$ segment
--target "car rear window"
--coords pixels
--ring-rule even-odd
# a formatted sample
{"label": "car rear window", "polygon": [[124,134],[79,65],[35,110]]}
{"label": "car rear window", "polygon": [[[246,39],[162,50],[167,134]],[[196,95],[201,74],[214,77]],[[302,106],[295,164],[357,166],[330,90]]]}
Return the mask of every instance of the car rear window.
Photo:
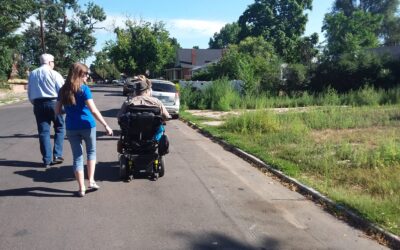
{"label": "car rear window", "polygon": [[176,91],[176,89],[174,85],[166,84],[162,83],[152,82],[152,90],[155,91],[164,92],[168,92],[175,93]]}

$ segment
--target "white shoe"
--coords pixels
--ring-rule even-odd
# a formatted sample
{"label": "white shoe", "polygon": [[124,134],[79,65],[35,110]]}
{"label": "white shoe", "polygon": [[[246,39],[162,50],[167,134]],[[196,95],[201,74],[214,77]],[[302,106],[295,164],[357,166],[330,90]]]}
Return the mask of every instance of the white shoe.
{"label": "white shoe", "polygon": [[96,182],[90,182],[88,188],[91,189],[97,190],[101,187],[97,185]]}

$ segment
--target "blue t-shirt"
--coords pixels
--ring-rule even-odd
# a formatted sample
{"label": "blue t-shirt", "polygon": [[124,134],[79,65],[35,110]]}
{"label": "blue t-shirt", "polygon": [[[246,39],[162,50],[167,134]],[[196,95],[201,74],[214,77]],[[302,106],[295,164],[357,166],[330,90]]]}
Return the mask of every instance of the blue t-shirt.
{"label": "blue t-shirt", "polygon": [[70,105],[64,106],[65,111],[66,115],[66,130],[70,130],[89,129],[97,126],[94,118],[91,112],[87,106],[85,102],[87,100],[92,99],[92,95],[90,90],[87,85],[82,85],[81,90],[75,94],[76,105]]}

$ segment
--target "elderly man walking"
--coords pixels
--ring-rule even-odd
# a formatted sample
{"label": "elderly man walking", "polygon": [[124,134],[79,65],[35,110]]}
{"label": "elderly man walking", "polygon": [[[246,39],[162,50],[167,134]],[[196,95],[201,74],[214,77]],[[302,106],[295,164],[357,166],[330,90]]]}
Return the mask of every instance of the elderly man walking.
{"label": "elderly man walking", "polygon": [[[64,159],[62,158],[63,152],[64,130],[64,119],[62,115],[56,115],[55,109],[58,93],[64,83],[64,79],[58,72],[54,70],[54,57],[50,54],[42,54],[40,57],[41,66],[30,73],[28,83],[28,97],[33,106],[34,113],[36,120],[38,129],[41,155],[42,154],[43,167],[48,168],[53,164],[62,163]],[[54,146],[52,150],[50,134],[51,123],[53,123],[54,131]]]}

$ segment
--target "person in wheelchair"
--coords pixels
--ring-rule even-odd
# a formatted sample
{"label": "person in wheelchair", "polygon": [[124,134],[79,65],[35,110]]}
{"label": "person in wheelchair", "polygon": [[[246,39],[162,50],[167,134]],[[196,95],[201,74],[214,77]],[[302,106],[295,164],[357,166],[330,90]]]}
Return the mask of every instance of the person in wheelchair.
{"label": "person in wheelchair", "polygon": [[[132,91],[129,95],[127,100],[123,103],[117,115],[119,123],[121,127],[121,137],[118,143],[118,153],[123,155],[120,159],[121,177],[125,178],[126,168],[130,174],[130,167],[125,165],[134,164],[136,158],[132,157],[133,154],[138,155],[150,154],[156,144],[158,151],[158,158],[163,172],[164,169],[162,156],[168,153],[168,139],[165,133],[164,125],[166,120],[171,119],[170,115],[161,101],[156,98],[151,96],[151,81],[141,74],[133,78],[131,82],[133,86]],[[141,130],[140,135],[135,134],[135,130]],[[152,137],[153,138],[149,138],[150,131]],[[152,141],[156,142],[155,145]],[[153,174],[156,173],[152,170]],[[123,162],[128,161],[128,163]]]}
{"label": "person in wheelchair", "polygon": [[[156,98],[151,96],[151,81],[143,75],[139,75],[134,77],[132,83],[134,87],[132,92],[129,94],[128,98],[122,105],[119,111],[117,116],[119,121],[122,116],[127,112],[129,107],[135,106],[148,107],[156,107],[160,109],[160,114],[164,121],[172,118],[169,113],[163,104],[160,100]],[[161,138],[165,130],[163,125],[161,125],[158,130],[154,137],[156,141],[160,141]]]}

